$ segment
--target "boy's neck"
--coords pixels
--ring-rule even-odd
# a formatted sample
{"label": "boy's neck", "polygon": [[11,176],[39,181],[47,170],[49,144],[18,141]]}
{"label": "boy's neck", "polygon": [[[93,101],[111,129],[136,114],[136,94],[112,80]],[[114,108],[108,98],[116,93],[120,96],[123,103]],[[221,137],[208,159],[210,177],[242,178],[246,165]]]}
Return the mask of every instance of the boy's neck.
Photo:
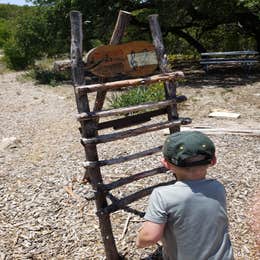
{"label": "boy's neck", "polygon": [[203,167],[193,167],[190,169],[184,168],[179,170],[175,172],[176,179],[179,181],[192,180],[200,180],[205,179],[207,172],[207,168]]}

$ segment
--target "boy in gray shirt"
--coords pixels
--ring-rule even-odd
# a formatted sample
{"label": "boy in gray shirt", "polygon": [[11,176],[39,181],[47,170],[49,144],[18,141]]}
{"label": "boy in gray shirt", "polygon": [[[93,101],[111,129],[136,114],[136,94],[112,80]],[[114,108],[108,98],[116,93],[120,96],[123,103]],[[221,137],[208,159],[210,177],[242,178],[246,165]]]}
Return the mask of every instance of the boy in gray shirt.
{"label": "boy in gray shirt", "polygon": [[162,161],[165,167],[174,173],[177,180],[175,184],[161,187],[154,189],[150,197],[148,207],[144,218],[146,220],[140,229],[136,242],[138,247],[147,247],[161,240],[163,244],[163,259],[168,260],[233,260],[233,252],[228,232],[228,221],[226,209],[226,197],[223,185],[216,180],[210,179],[206,179],[207,170],[209,166],[213,166],[216,162],[215,151],[215,147],[212,141],[203,133],[196,131],[190,132],[178,132],[171,135],[166,139],[163,148],[163,153],[164,157]]}

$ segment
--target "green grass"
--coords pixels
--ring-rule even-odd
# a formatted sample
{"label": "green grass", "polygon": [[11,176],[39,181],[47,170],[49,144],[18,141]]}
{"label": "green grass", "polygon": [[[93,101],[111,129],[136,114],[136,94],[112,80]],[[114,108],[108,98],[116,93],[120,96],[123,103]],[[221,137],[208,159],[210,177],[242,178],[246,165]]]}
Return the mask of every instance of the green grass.
{"label": "green grass", "polygon": [[109,99],[109,103],[110,107],[115,108],[125,107],[130,106],[137,105],[143,103],[150,102],[154,102],[163,100],[165,96],[163,84],[159,83],[151,85],[149,87],[145,86],[140,86],[129,90],[119,94],[113,94],[111,98]]}

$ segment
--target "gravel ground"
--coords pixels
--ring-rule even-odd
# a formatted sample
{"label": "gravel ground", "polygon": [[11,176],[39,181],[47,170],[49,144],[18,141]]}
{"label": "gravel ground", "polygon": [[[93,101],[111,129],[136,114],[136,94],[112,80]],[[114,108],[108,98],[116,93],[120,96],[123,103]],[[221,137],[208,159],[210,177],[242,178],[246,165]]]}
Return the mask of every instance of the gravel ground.
{"label": "gravel ground", "polygon": [[[100,236],[94,202],[85,199],[91,189],[90,185],[81,183],[83,174],[81,163],[84,159],[83,149],[79,142],[78,124],[75,119],[76,110],[72,86],[62,86],[54,88],[46,86],[36,86],[31,82],[16,81],[17,73],[0,75],[0,117],[1,121],[0,134],[0,259],[104,259],[104,251]],[[259,136],[223,135],[212,135],[217,147],[218,164],[210,170],[209,177],[217,178],[226,186],[231,237],[236,259],[259,259],[259,195],[259,191],[260,145]],[[225,77],[220,79],[207,77],[202,83],[197,78],[190,89],[192,76],[188,74],[188,80],[178,91],[188,96],[189,101],[180,107],[180,115],[193,117],[193,125],[208,125],[214,127],[226,127],[237,129],[259,128],[260,94],[260,76],[247,79]],[[129,259],[143,259],[154,251],[156,247],[141,250],[135,248],[136,231],[142,221],[139,217],[119,210],[111,216],[118,249]],[[161,144],[165,137],[165,130],[133,138],[99,146],[99,159],[106,159],[154,147]],[[160,165],[160,154],[150,157],[102,168],[105,183],[106,182]],[[171,175],[163,174],[155,178],[146,179],[114,191],[117,196],[124,196],[142,187],[171,179]],[[226,109],[241,113],[241,118],[234,120],[207,118],[208,114],[213,108]],[[132,204],[134,208],[145,210],[147,198]],[[126,221],[129,221],[127,232],[123,232]],[[229,84],[227,89],[224,84]]]}

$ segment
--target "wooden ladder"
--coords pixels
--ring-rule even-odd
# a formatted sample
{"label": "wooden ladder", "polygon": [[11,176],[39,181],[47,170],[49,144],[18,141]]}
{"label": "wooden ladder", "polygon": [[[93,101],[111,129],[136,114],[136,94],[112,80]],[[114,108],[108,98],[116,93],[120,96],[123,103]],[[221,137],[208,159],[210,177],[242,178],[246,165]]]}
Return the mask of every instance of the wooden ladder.
{"label": "wooden ladder", "polygon": [[[176,96],[176,80],[184,76],[182,72],[172,72],[168,69],[168,65],[157,15],[153,15],[149,16],[149,22],[161,74],[154,75],[147,77],[135,79],[130,79],[98,84],[85,85],[84,74],[84,67],[82,59],[82,45],[83,41],[81,12],[73,11],[70,13],[71,25],[71,60],[73,81],[78,113],[77,118],[81,125],[80,131],[81,135],[81,142],[85,150],[86,160],[84,163],[85,171],[84,179],[89,181],[95,193],[96,209],[107,259],[112,260],[120,259],[120,255],[117,250],[110,221],[110,214],[120,209],[126,210],[142,217],[144,213],[129,207],[128,204],[150,194],[155,187],[162,185],[166,185],[173,182],[162,183],[143,189],[120,199],[117,198],[110,193],[111,190],[149,176],[165,172],[167,170],[163,167],[159,167],[132,175],[125,178],[121,178],[108,184],[103,183],[101,168],[106,165],[111,165],[139,158],[157,153],[161,150],[162,146],[157,147],[126,156],[104,160],[99,160],[98,155],[97,145],[101,143],[111,142],[120,139],[127,138],[162,129],[168,128],[171,133],[180,131],[180,125],[189,124],[192,120],[188,118],[179,118],[177,111],[177,103],[187,100],[185,96]],[[142,85],[150,86],[154,82],[163,82],[165,91],[165,100],[158,102],[154,102],[116,109],[106,110],[102,110],[107,91],[123,88],[123,87],[132,88]],[[130,19],[130,13],[122,11],[120,11],[116,25],[110,44],[118,44],[123,36],[124,31]],[[99,130],[111,127],[119,129],[136,125],[147,122],[153,117],[157,116],[167,114],[167,120],[163,122],[155,123],[144,125],[138,127],[107,134],[99,135]],[[96,100],[92,111],[90,110],[88,94],[92,92],[96,92]],[[124,116],[123,117],[99,123],[99,119],[103,117],[118,116]],[[108,205],[107,198],[113,202]],[[128,115],[134,112],[138,114]]]}

